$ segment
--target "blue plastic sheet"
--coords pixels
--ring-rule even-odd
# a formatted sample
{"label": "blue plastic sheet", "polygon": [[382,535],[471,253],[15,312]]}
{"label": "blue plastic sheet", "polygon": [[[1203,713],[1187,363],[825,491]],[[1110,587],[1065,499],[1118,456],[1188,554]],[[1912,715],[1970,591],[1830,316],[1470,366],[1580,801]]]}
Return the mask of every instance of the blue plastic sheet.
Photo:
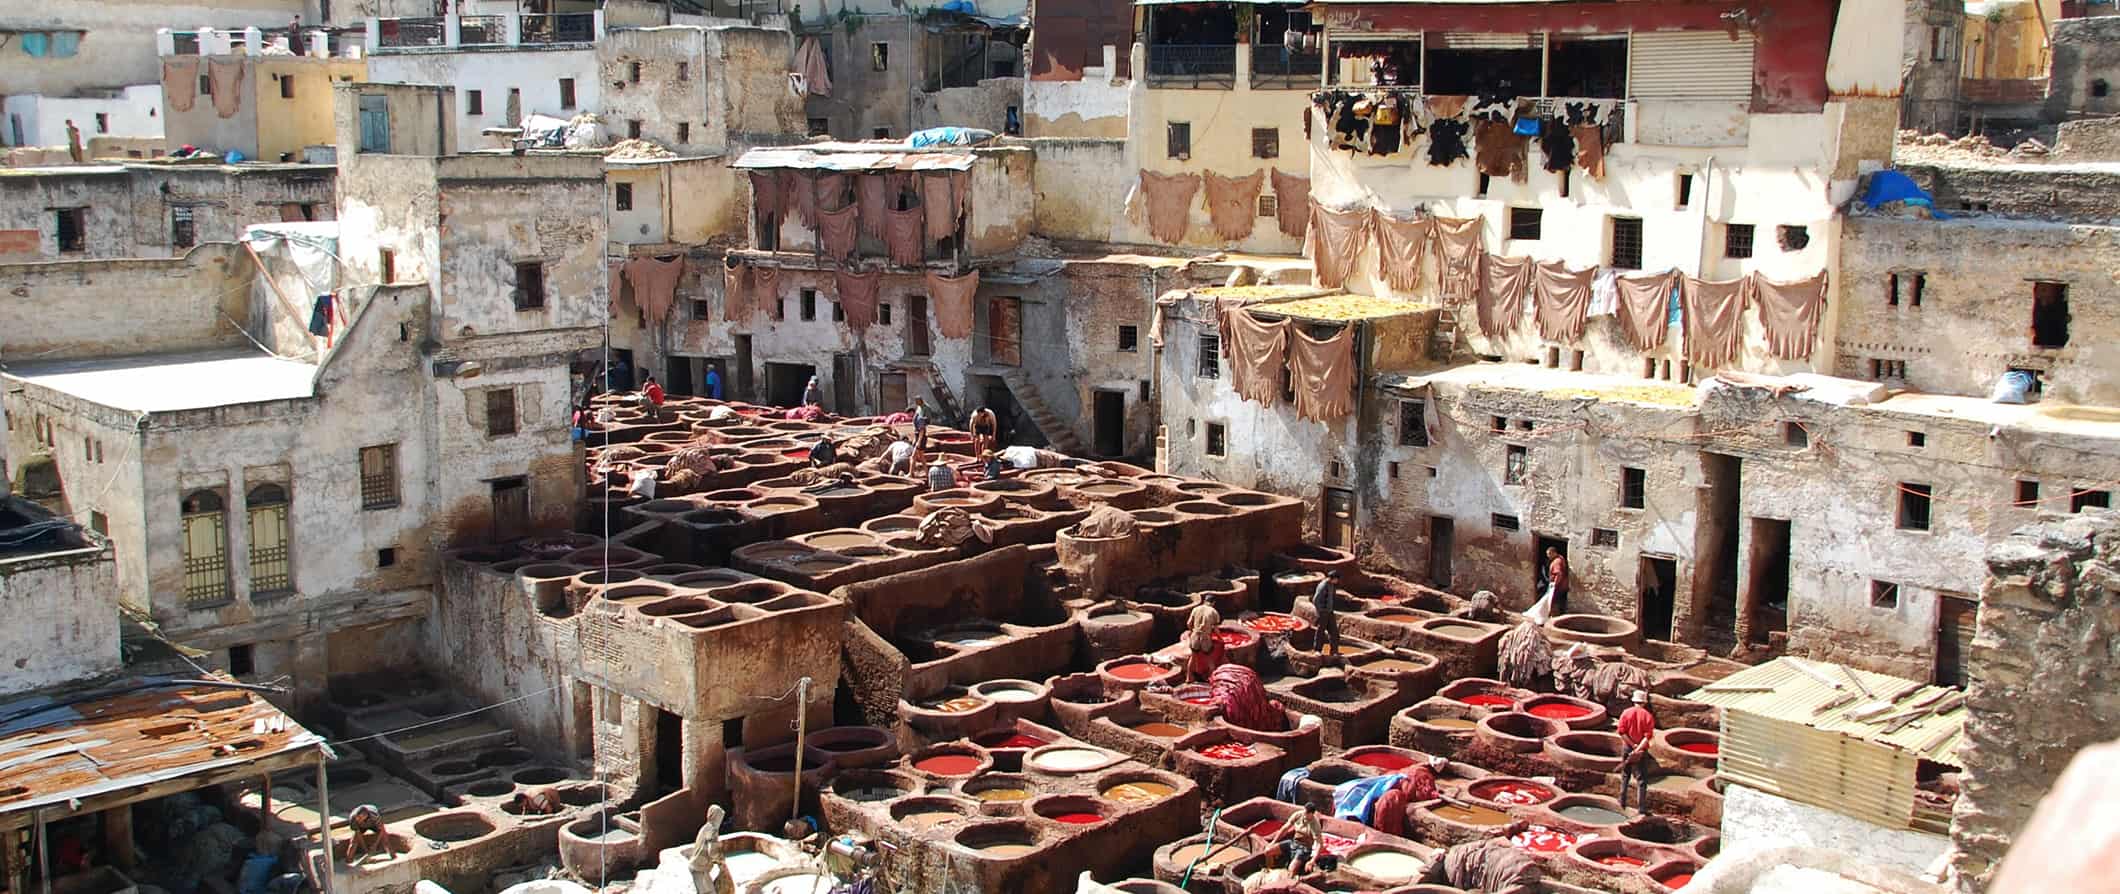
{"label": "blue plastic sheet", "polygon": [[1868,208],[1873,209],[1892,202],[1929,208],[1933,217],[1947,220],[1947,215],[1934,207],[1933,197],[1905,174],[1894,170],[1883,170],[1873,173],[1861,202]]}

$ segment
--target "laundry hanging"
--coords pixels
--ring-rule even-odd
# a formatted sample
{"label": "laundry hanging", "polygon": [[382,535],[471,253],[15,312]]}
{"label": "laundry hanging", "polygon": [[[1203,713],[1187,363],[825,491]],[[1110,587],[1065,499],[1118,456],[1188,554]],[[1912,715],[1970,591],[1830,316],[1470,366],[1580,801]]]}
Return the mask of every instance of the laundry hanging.
{"label": "laundry hanging", "polygon": [[1182,243],[1188,229],[1191,204],[1201,182],[1199,175],[1188,173],[1170,175],[1144,170],[1140,172],[1142,190],[1146,199],[1148,224],[1151,235],[1160,242],[1173,245]]}
{"label": "laundry hanging", "polygon": [[925,262],[926,246],[923,236],[923,207],[917,204],[907,209],[885,209],[885,241],[891,262],[902,267],[917,267]]}
{"label": "laundry hanging", "polygon": [[1470,126],[1466,121],[1451,119],[1438,119],[1429,127],[1429,144],[1426,161],[1433,166],[1446,166],[1469,156],[1465,138]]}
{"label": "laundry hanging", "polygon": [[1508,177],[1521,180],[1524,176],[1528,167],[1528,138],[1515,132],[1508,122],[1483,120],[1474,125],[1474,146],[1475,158],[1479,171],[1491,177]]}
{"label": "laundry hanging", "polygon": [[1527,257],[1506,257],[1489,254],[1483,259],[1480,291],[1477,302],[1477,320],[1481,332],[1490,337],[1501,336],[1517,328],[1521,321],[1534,267],[1534,261]]}
{"label": "laundry hanging", "polygon": [[778,284],[780,267],[750,266],[750,287],[747,291],[747,297],[754,309],[761,305],[766,309],[771,320],[780,321],[785,319],[784,312],[779,299]]}
{"label": "laundry hanging", "polygon": [[813,178],[793,168],[780,170],[778,188],[804,228],[814,230],[817,226],[816,216],[818,205]]}
{"label": "laundry hanging", "polygon": [[748,276],[746,267],[732,258],[724,258],[724,320],[733,322],[745,319],[750,313],[746,284]]}
{"label": "laundry hanging", "polygon": [[858,248],[857,219],[857,208],[851,206],[831,211],[820,210],[816,211],[818,239],[820,247],[827,258],[836,262],[847,260],[855,256]]}
{"label": "laundry hanging", "polygon": [[1322,341],[1312,338],[1291,324],[1285,324],[1288,340],[1288,365],[1292,379],[1295,409],[1298,416],[1321,422],[1332,422],[1351,414],[1354,405],[1353,386],[1355,376],[1352,325],[1344,326],[1332,337]]}
{"label": "laundry hanging", "polygon": [[963,183],[969,177],[961,173],[926,174],[920,179],[922,202],[926,209],[925,224],[926,239],[931,243],[949,239],[956,233],[963,209]]}
{"label": "laundry hanging", "polygon": [[871,173],[856,176],[856,189],[859,218],[862,232],[874,239],[881,240],[885,238],[886,211],[888,207],[887,185],[883,175]]}
{"label": "laundry hanging", "polygon": [[1606,144],[1601,126],[1593,124],[1578,124],[1570,126],[1569,131],[1573,138],[1577,164],[1594,179],[1602,180],[1605,175],[1605,164]]}
{"label": "laundry hanging", "polygon": [[1366,242],[1372,215],[1367,208],[1333,211],[1313,202],[1313,218],[1305,248],[1313,261],[1316,285],[1333,289],[1342,288]]}
{"label": "laundry hanging", "polygon": [[1472,97],[1465,95],[1432,95],[1425,98],[1427,109],[1436,119],[1448,119],[1455,118],[1462,113]]}
{"label": "laundry hanging", "polygon": [[1577,152],[1576,141],[1571,130],[1558,119],[1547,120],[1539,138],[1542,154],[1544,158],[1543,169],[1550,172],[1560,172],[1568,170],[1574,163]]}
{"label": "laundry hanging", "polygon": [[217,116],[224,119],[232,117],[241,109],[241,86],[246,70],[243,62],[211,60],[208,65],[213,105]]}
{"label": "laundry hanging", "polygon": [[659,323],[666,319],[675,300],[676,287],[685,269],[686,259],[681,255],[666,261],[643,257],[631,259],[625,265],[626,279],[643,314],[649,322]]}
{"label": "laundry hanging", "polygon": [[1436,230],[1436,219],[1428,217],[1396,218],[1378,209],[1374,216],[1375,239],[1377,247],[1377,264],[1379,277],[1395,291],[1410,292],[1419,288],[1424,260]]}
{"label": "laundry hanging", "polygon": [[1232,305],[1222,309],[1223,351],[1228,358],[1233,390],[1241,397],[1271,407],[1279,400],[1281,389],[1281,374],[1286,362],[1287,325],[1285,320],[1269,322],[1259,320],[1240,306]]}
{"label": "laundry hanging", "polygon": [[1812,277],[1792,282],[1780,282],[1755,272],[1751,277],[1752,302],[1757,309],[1768,347],[1773,356],[1783,359],[1804,359],[1810,356],[1815,345],[1826,303],[1827,274],[1822,271]]}
{"label": "laundry hanging", "polygon": [[1742,312],[1748,297],[1750,278],[1718,282],[1702,280],[1688,276],[1683,278],[1681,294],[1686,355],[1696,366],[1711,370],[1718,369],[1737,359],[1742,340]]}
{"label": "laundry hanging", "polygon": [[777,228],[783,218],[784,206],[782,202],[781,182],[776,170],[751,171],[750,178],[756,215],[761,223]]}
{"label": "laundry hanging", "polygon": [[838,304],[849,328],[856,333],[862,333],[873,324],[876,314],[877,299],[880,289],[881,269],[872,269],[865,272],[849,267],[843,267],[834,273]]}
{"label": "laundry hanging", "polygon": [[849,175],[842,173],[822,173],[815,176],[815,191],[817,208],[821,210],[836,210],[854,206],[854,201],[849,192]]}
{"label": "laundry hanging", "polygon": [[1439,262],[1439,295],[1446,302],[1457,303],[1473,298],[1479,287],[1480,263],[1483,252],[1483,218],[1460,219],[1437,217],[1435,221],[1436,255]]}
{"label": "laundry hanging", "polygon": [[1276,219],[1279,230],[1285,235],[1298,238],[1306,237],[1309,218],[1309,197],[1310,179],[1306,176],[1287,174],[1276,168],[1270,173],[1276,204]]}
{"label": "laundry hanging", "polygon": [[935,271],[926,273],[926,282],[935,310],[935,320],[941,335],[946,338],[968,338],[972,334],[975,311],[974,299],[979,286],[980,274],[976,269],[956,277],[945,276]]}
{"label": "laundry hanging", "polygon": [[1680,275],[1675,270],[1657,274],[1617,277],[1615,281],[1617,296],[1617,315],[1621,330],[1630,344],[1646,353],[1660,347],[1666,340],[1669,328],[1669,308],[1673,291],[1678,287]]}
{"label": "laundry hanging", "polygon": [[1571,271],[1561,261],[1550,261],[1537,264],[1533,275],[1534,317],[1540,337],[1548,341],[1575,342],[1582,337],[1598,268],[1592,267]]}
{"label": "laundry hanging", "polygon": [[1224,241],[1240,241],[1250,236],[1256,223],[1258,198],[1264,182],[1264,171],[1260,170],[1243,177],[1225,177],[1212,172],[1205,172],[1205,202],[1214,231]]}
{"label": "laundry hanging", "polygon": [[198,64],[196,58],[168,60],[164,62],[162,81],[165,101],[171,111],[188,112],[194,108],[196,99]]}
{"label": "laundry hanging", "polygon": [[613,318],[620,316],[624,289],[624,261],[607,261],[608,284],[607,301],[608,308]]}

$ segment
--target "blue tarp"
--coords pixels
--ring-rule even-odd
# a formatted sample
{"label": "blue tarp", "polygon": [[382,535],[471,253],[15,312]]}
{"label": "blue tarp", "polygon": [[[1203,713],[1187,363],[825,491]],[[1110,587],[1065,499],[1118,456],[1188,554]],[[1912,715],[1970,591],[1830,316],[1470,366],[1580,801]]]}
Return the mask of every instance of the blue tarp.
{"label": "blue tarp", "polygon": [[1377,801],[1384,793],[1406,778],[1401,774],[1385,774],[1378,776],[1353,780],[1337,785],[1334,790],[1333,811],[1335,818],[1369,824]]}
{"label": "blue tarp", "polygon": [[1929,208],[1932,216],[1938,219],[1948,219],[1947,215],[1934,207],[1933,197],[1905,174],[1894,170],[1883,170],[1872,174],[1862,201],[1867,208],[1874,209],[1891,202],[1900,202],[1910,205]]}
{"label": "blue tarp", "polygon": [[993,139],[997,134],[987,130],[954,126],[944,126],[924,130],[913,133],[906,140],[907,145],[916,148],[925,148],[941,146],[972,146]]}

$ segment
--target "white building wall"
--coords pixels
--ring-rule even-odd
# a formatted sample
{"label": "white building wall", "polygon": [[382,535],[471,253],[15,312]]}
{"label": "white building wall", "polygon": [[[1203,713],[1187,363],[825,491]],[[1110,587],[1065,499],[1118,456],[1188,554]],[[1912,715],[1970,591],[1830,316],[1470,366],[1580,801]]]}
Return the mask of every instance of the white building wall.
{"label": "white building wall", "polygon": [[12,621],[0,625],[0,654],[10,657],[5,691],[15,693],[113,672],[121,665],[118,605],[109,545],[84,532],[93,541],[86,547],[0,559],[0,610]]}
{"label": "white building wall", "polygon": [[[160,114],[162,95],[158,84],[127,86],[109,96],[63,97],[36,95],[6,96],[4,104],[6,126],[0,129],[0,145],[21,146],[67,146],[68,140],[65,125],[70,118],[79,129],[84,144],[97,137],[125,137],[158,138],[164,134]],[[98,131],[97,114],[107,115],[106,129]]]}
{"label": "white building wall", "polygon": [[[538,114],[565,119],[586,111],[600,111],[600,91],[596,50],[589,48],[560,49],[465,49],[443,52],[384,51],[368,58],[368,80],[375,83],[448,85],[454,87],[459,152],[500,145],[480,133],[488,127],[513,127],[521,122],[507,119],[509,89],[520,90],[520,114]],[[574,105],[562,105],[560,80],[571,79],[574,84]],[[482,112],[470,114],[469,91],[481,92]],[[622,129],[613,138],[624,136]]]}

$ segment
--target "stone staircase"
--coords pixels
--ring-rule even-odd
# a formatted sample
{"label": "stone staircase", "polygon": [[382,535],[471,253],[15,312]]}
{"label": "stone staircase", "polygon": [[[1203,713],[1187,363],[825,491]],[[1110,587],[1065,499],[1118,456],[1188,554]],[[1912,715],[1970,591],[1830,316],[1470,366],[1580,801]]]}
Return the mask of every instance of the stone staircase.
{"label": "stone staircase", "polygon": [[1038,389],[1020,369],[1012,369],[1001,376],[1018,402],[1030,415],[1053,448],[1072,455],[1086,455],[1087,447],[1071,426],[1052,410]]}

